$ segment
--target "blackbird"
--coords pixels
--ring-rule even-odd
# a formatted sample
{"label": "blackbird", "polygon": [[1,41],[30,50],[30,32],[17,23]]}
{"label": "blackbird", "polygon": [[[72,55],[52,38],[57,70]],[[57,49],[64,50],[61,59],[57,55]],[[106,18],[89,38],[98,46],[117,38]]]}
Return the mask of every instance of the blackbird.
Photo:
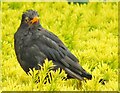
{"label": "blackbird", "polygon": [[33,69],[34,68],[39,71],[40,67],[39,65],[43,66],[44,61],[45,59],[52,60],[53,64],[55,65],[53,69],[53,70],[57,70],[59,67],[62,71],[63,70],[66,72],[67,76],[68,79],[73,78],[80,80],[84,80],[84,78],[91,79],[92,79],[92,75],[88,73],[79,65],[79,61],[68,49],[56,35],[51,32],[50,32],[42,27],[39,20],[39,16],[37,12],[37,11],[31,9],[29,10],[28,10],[22,14],[22,18],[21,23],[17,31],[14,35],[14,46],[17,59],[20,65],[27,74],[29,71],[29,69]]}

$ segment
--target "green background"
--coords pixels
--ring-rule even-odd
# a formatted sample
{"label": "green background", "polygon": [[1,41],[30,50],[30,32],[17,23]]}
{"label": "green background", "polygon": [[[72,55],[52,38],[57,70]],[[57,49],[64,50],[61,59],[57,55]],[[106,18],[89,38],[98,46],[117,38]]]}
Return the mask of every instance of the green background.
{"label": "green background", "polygon": [[[44,3],[42,2],[32,2],[22,3],[18,2],[18,3],[9,2],[6,2],[2,3],[2,65],[2,82],[0,82],[2,87],[1,91],[9,90],[10,91],[21,91],[19,90],[28,91],[39,91],[43,90],[50,91],[60,91],[58,90],[65,91],[74,91],[72,90],[81,91],[118,91],[118,10],[118,3],[96,3],[80,4],[82,5],[76,4],[72,4],[74,3],[68,4],[67,2],[61,3],[63,2],[55,2],[57,3],[49,2]],[[60,74],[58,70],[57,72],[52,74],[54,78],[54,79],[50,85],[50,83],[44,84],[42,83],[44,82],[37,83],[39,84],[34,83],[34,78],[30,76],[26,75],[26,74],[22,69],[17,61],[16,56],[14,50],[14,34],[17,30],[20,24],[21,18],[22,13],[28,9],[32,9],[37,10],[40,16],[40,22],[43,27],[57,35],[64,43],[74,55],[78,58],[80,62],[79,62],[87,71],[93,75],[93,79],[80,82],[80,81],[74,79],[65,81],[60,78],[66,74],[64,72]],[[40,72],[41,77],[44,77],[46,72],[47,72],[47,68],[46,70]],[[101,78],[106,80],[104,85],[98,82]],[[44,67],[48,67],[52,64],[47,62],[46,63]]]}

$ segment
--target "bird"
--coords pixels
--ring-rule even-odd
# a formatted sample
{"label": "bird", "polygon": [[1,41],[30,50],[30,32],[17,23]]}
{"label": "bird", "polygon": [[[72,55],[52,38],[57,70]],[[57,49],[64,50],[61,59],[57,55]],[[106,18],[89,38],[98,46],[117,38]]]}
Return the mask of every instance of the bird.
{"label": "bird", "polygon": [[58,36],[44,28],[42,26],[40,23],[39,15],[37,11],[32,9],[30,9],[23,12],[21,21],[20,25],[14,35],[14,47],[16,56],[19,63],[23,70],[27,73],[29,73],[30,69],[36,68],[34,69],[39,70],[42,68],[39,66],[43,66],[45,59],[48,59],[49,62],[51,59],[54,65],[54,66],[52,70],[56,71],[59,67],[60,70],[64,70],[67,75],[67,79],[76,79],[81,80],[81,81],[86,79],[90,80],[92,79],[92,75],[85,70],[79,63],[79,61],[70,51],[58,37]]}

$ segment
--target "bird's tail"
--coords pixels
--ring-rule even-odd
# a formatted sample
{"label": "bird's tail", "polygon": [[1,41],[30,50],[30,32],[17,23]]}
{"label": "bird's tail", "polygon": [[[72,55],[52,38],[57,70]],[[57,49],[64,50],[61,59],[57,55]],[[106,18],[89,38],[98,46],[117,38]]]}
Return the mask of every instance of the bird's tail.
{"label": "bird's tail", "polygon": [[68,78],[76,78],[80,80],[84,80],[84,78],[91,79],[92,79],[92,75],[88,73],[80,66],[78,62],[75,62],[68,57],[63,60],[61,61],[69,63],[67,64],[69,65],[63,68],[66,72],[68,74]]}
{"label": "bird's tail", "polygon": [[[70,68],[65,68],[65,70],[68,74],[67,78],[76,78],[80,80],[84,80],[84,78],[86,78],[90,80],[92,79],[92,75],[88,73],[83,69],[79,70],[69,69]],[[76,68],[75,67],[75,69],[76,69]]]}

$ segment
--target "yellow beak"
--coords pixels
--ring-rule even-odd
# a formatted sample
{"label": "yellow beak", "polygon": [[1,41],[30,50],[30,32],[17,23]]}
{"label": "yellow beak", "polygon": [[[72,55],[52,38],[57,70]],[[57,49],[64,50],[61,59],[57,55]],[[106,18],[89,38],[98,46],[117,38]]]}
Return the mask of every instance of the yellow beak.
{"label": "yellow beak", "polygon": [[32,24],[38,22],[39,20],[40,19],[36,16],[37,17],[34,17],[31,21]]}

